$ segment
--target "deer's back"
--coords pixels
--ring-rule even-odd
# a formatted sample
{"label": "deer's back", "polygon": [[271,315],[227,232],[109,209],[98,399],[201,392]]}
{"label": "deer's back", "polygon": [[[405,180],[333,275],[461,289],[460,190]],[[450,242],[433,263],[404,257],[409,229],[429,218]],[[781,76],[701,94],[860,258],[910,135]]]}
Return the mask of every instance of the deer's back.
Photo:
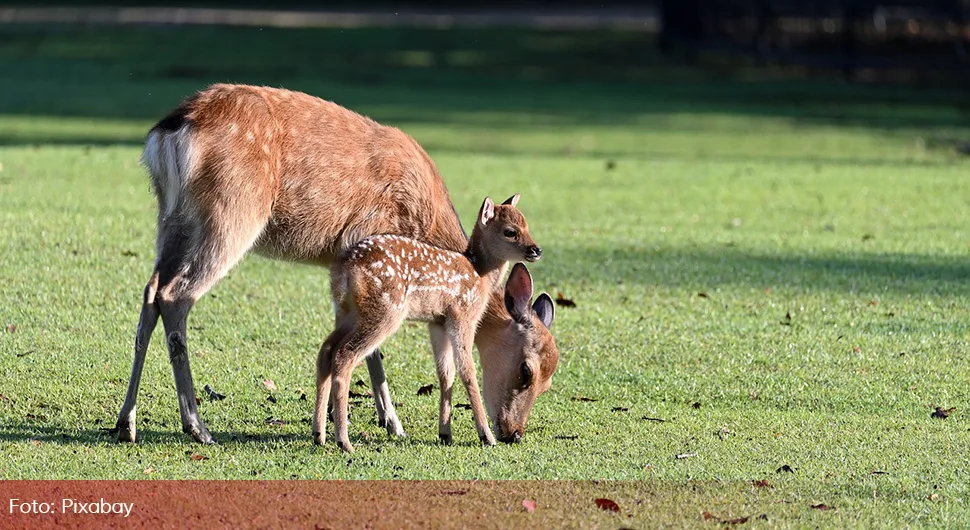
{"label": "deer's back", "polygon": [[473,265],[464,255],[407,238],[387,235],[366,238],[348,249],[340,256],[335,267],[335,285],[332,291],[339,299],[349,294],[354,297],[354,303],[362,312],[379,315],[394,311],[403,311],[409,320],[436,320],[443,317],[458,315],[477,321],[486,305],[490,292],[485,292]]}
{"label": "deer's back", "polygon": [[254,250],[276,258],[329,264],[340,250],[371,234],[399,234],[461,251],[466,239],[443,182],[430,158],[410,136],[395,128],[382,125],[334,103],[299,92],[247,85],[214,85],[190,98],[159,124],[174,127],[179,121],[190,123],[197,156],[194,174],[189,182],[193,194],[205,196],[203,204],[215,209],[255,207],[254,201],[271,201],[267,223]]}

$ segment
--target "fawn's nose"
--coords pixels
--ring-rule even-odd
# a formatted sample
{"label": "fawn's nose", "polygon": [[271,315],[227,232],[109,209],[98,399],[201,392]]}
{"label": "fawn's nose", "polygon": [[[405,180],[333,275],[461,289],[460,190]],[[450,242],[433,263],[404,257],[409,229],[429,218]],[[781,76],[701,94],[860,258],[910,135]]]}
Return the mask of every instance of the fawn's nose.
{"label": "fawn's nose", "polygon": [[542,252],[542,250],[538,245],[534,245],[528,249],[525,256],[525,260],[532,262],[536,261],[540,259]]}

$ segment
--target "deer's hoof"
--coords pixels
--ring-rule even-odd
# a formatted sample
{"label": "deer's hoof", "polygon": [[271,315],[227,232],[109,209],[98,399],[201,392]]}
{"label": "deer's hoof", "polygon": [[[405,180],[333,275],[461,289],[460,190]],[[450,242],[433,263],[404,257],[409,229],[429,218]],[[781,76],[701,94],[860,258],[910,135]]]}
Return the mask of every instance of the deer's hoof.
{"label": "deer's hoof", "polygon": [[117,441],[123,443],[136,443],[136,429],[134,424],[130,424],[124,425],[120,423],[114,428],[117,430]]}

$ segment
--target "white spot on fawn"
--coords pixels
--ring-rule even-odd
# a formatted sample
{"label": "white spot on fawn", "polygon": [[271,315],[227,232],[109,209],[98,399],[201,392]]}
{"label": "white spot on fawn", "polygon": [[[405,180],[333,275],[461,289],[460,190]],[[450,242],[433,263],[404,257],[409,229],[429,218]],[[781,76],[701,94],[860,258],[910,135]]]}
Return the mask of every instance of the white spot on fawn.
{"label": "white spot on fawn", "polygon": [[246,136],[247,140],[252,143],[255,139],[255,137],[252,131],[247,131]]}

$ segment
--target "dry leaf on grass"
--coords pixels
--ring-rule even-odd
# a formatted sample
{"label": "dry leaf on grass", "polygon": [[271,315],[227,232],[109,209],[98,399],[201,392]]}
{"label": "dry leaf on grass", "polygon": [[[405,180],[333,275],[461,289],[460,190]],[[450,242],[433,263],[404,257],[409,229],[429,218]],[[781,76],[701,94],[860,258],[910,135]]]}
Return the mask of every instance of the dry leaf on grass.
{"label": "dry leaf on grass", "polygon": [[264,379],[263,382],[264,387],[270,391],[277,391],[277,387],[274,381],[270,379]]}
{"label": "dry leaf on grass", "polygon": [[523,499],[522,504],[523,508],[529,513],[533,512],[537,509],[536,501],[529,499]]}
{"label": "dry leaf on grass", "polygon": [[418,390],[417,393],[418,396],[429,395],[431,394],[434,388],[433,384],[422,385]]}
{"label": "dry leaf on grass", "polygon": [[568,299],[564,297],[563,293],[559,292],[555,301],[558,306],[576,308],[576,303],[572,299]]}
{"label": "dry leaf on grass", "polygon": [[611,499],[603,498],[597,498],[594,502],[601,510],[613,512],[620,512],[620,508],[618,504]]}

